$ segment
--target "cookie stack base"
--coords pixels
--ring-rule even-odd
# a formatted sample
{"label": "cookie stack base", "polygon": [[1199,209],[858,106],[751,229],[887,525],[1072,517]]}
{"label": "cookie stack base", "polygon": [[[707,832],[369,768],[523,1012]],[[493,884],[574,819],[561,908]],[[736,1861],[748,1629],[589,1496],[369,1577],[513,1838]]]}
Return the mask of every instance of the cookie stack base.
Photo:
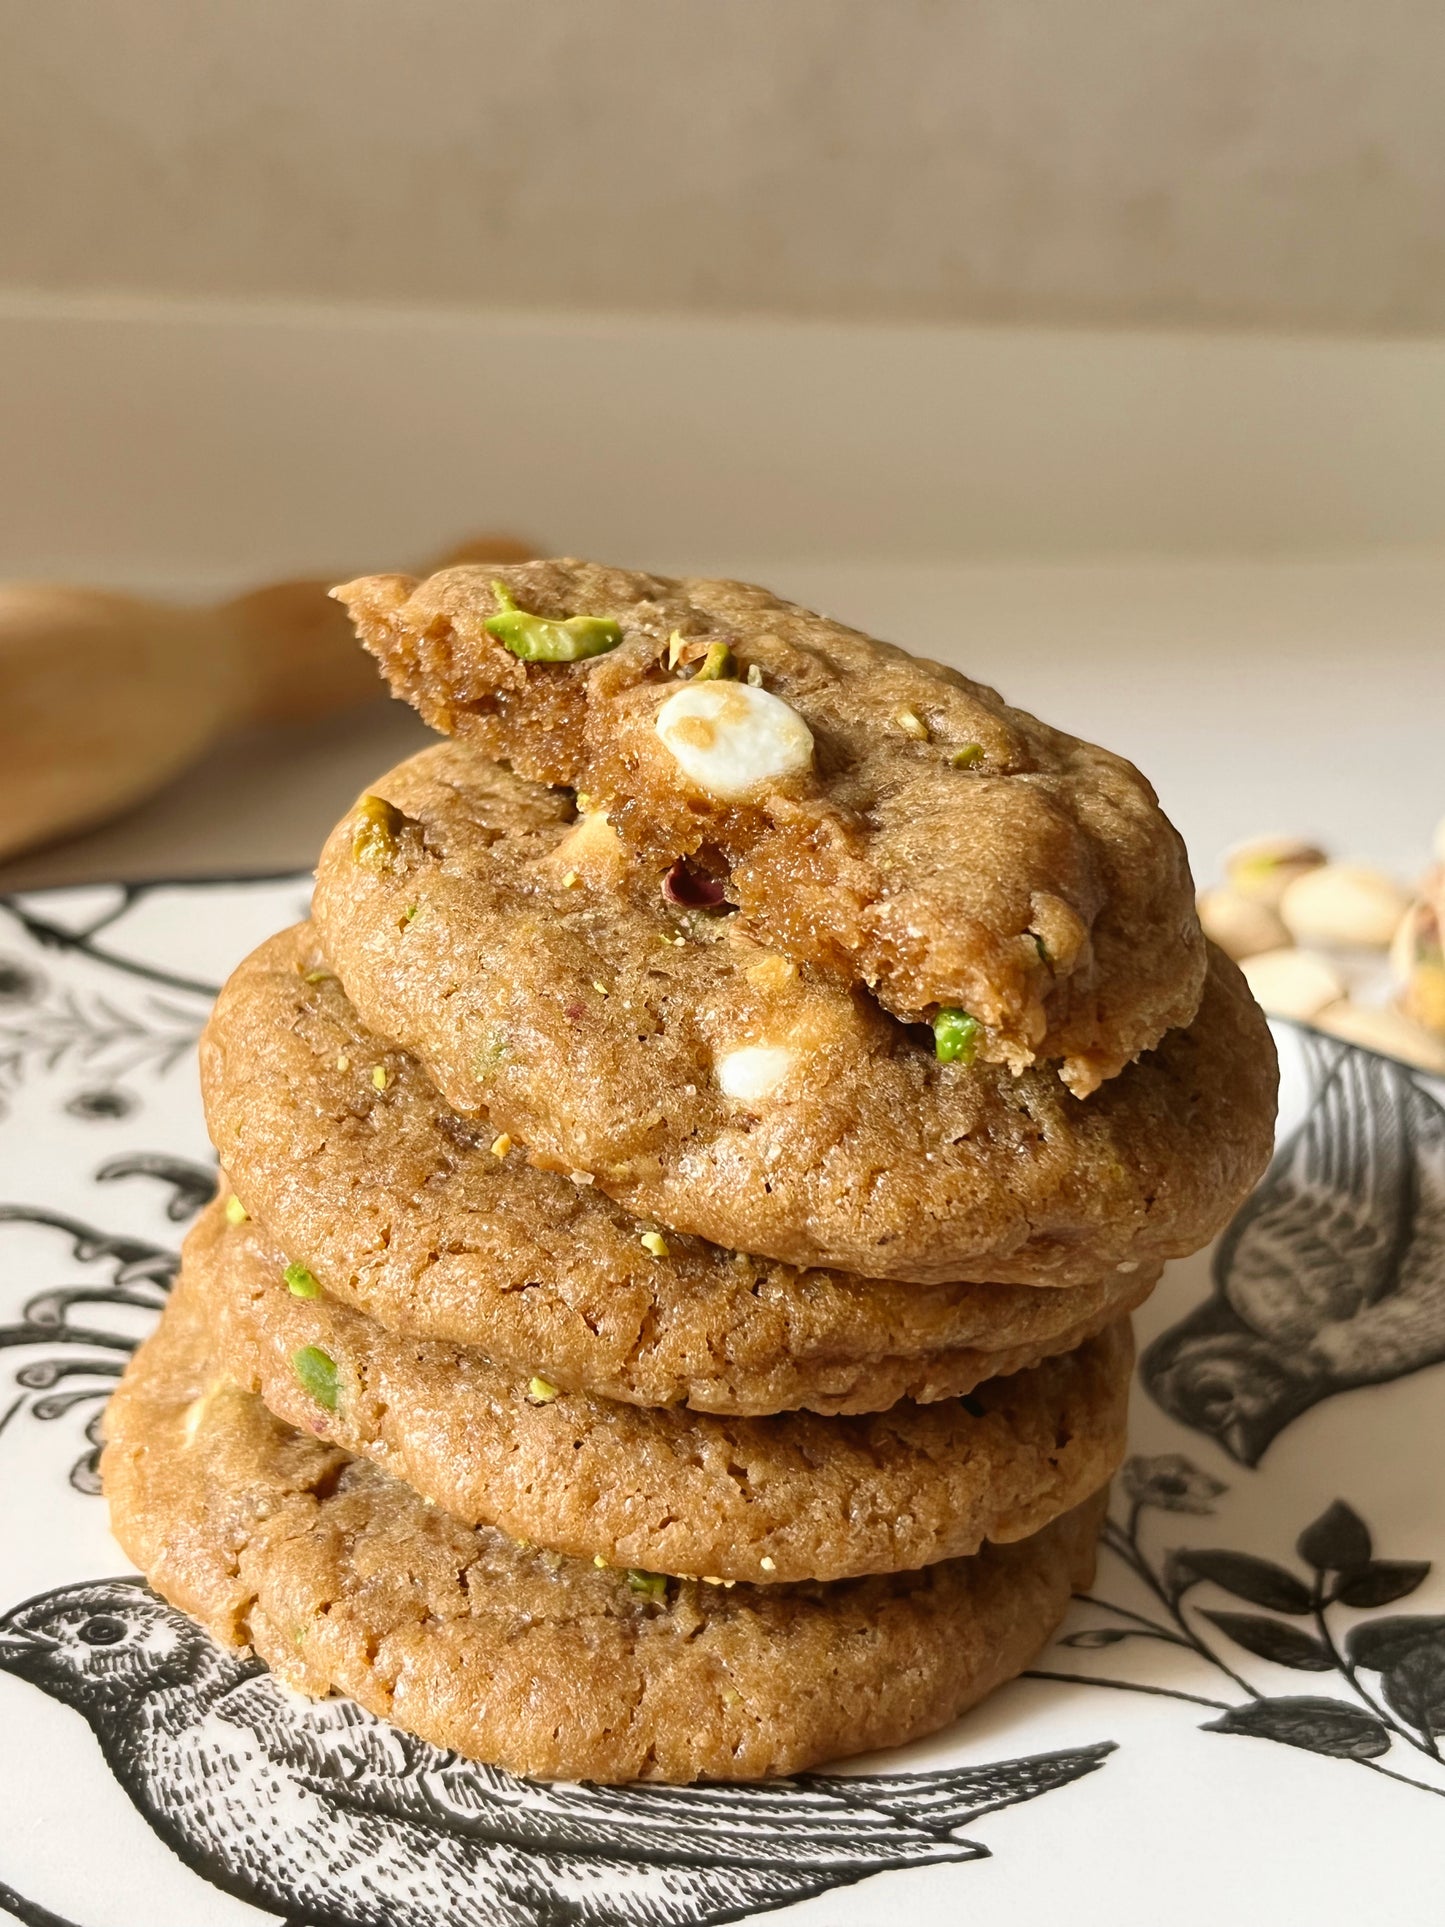
{"label": "cookie stack base", "polygon": [[1102,1493],[1028,1539],[908,1573],[823,1584],[759,1586],[672,1582],[663,1596],[635,1591],[627,1574],[516,1544],[495,1530],[464,1526],[385,1473],[275,1419],[256,1398],[216,1376],[198,1300],[183,1280],[159,1328],[138,1355],[111,1404],[103,1471],[116,1536],[157,1589],[231,1647],[250,1645],[286,1684],[314,1696],[339,1691],[434,1743],[536,1778],[608,1781],[763,1778],[914,1739],[941,1727],[1026,1666],[1062,1619],[1072,1590],[1090,1583]]}

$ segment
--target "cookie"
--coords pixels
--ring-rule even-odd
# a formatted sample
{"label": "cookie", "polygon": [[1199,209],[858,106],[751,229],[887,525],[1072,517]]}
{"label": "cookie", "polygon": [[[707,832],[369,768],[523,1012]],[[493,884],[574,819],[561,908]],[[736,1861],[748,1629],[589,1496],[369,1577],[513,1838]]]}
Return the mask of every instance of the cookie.
{"label": "cookie", "polygon": [[995,691],[742,583],[658,578],[571,560],[359,579],[336,590],[390,682],[432,724],[539,780],[588,792],[658,879],[676,860],[689,859],[724,887],[757,938],[791,957],[868,986],[901,1018],[931,1018],[940,1006],[960,1008],[979,1024],[978,1052],[1015,1069],[1053,1059],[1074,1091],[1085,1094],[1196,1013],[1206,970],[1184,847],[1143,776],[1122,759],[1011,709]]}
{"label": "cookie", "polygon": [[642,1243],[647,1229],[599,1190],[529,1166],[519,1146],[498,1157],[492,1128],[450,1112],[413,1057],[384,1046],[360,1021],[304,925],[265,942],[229,979],[210,1020],[199,1051],[207,1119],[236,1193],[333,1295],[399,1332],[475,1347],[512,1373],[643,1405],[756,1415],[800,1407],[834,1413],[885,1409],[905,1397],[923,1401],[965,1394],[981,1381],[1073,1348],[1142,1301],[1157,1278],[1157,1265],[1055,1293],[998,1285],[917,1286],[755,1260],[676,1233]]}
{"label": "cookie", "polygon": [[196,1298],[183,1285],[111,1400],[101,1471],[116,1537],[157,1589],[231,1647],[251,1646],[286,1685],[317,1697],[338,1691],[432,1742],[527,1775],[596,1781],[758,1779],[916,1738],[941,1727],[1026,1666],[1063,1617],[1071,1587],[1088,1585],[1103,1497],[1088,1502],[1033,1538],[913,1573],[816,1585],[723,1588],[684,1580],[636,1591],[625,1573],[518,1546],[495,1530],[466,1527],[375,1467],[286,1425],[214,1371]]}
{"label": "cookie", "polygon": [[[939,1061],[932,1033],[903,1026],[871,998],[757,946],[733,918],[673,907],[648,888],[601,818],[513,827],[534,794],[526,783],[456,744],[439,745],[395,768],[329,838],[318,871],[314,911],[323,946],[365,1022],[418,1056],[450,1105],[523,1142],[536,1162],[594,1181],[638,1217],[787,1262],[911,1280],[1070,1285],[1193,1251],[1223,1226],[1269,1158],[1277,1067],[1266,1024],[1234,965],[1215,952],[1196,1020],[1081,1102],[1045,1067],[1018,1074],[985,1062]],[[373,840],[378,812],[386,813],[384,847]]]}
{"label": "cookie", "polygon": [[323,1295],[302,1275],[303,1297],[287,1289],[287,1258],[255,1225],[229,1226],[219,1202],[205,1213],[187,1240],[182,1275],[201,1302],[216,1366],[289,1423],[375,1462],[459,1519],[609,1566],[764,1584],[905,1570],[1027,1537],[1101,1488],[1122,1460],[1133,1353],[1126,1320],[1074,1352],[980,1387],[969,1397],[849,1419],[797,1413],[761,1418],[732,1418],[621,1405],[502,1371],[475,1351],[397,1336]]}

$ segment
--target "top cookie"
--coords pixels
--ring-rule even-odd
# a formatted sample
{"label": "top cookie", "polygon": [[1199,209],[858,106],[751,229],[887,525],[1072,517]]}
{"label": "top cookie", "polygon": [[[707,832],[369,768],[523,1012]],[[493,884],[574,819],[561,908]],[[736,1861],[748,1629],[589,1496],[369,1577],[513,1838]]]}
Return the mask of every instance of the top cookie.
{"label": "top cookie", "polygon": [[740,582],[670,579],[567,560],[444,570],[424,581],[397,575],[362,578],[336,590],[391,683],[434,727],[474,743],[528,777],[584,792],[658,874],[688,858],[678,888],[721,886],[761,941],[869,987],[891,1012],[909,1021],[955,1010],[973,1021],[978,1054],[1016,1069],[1054,1059],[1066,1084],[1084,1096],[1197,1012],[1206,963],[1184,849],[1146,780],[1126,761],[1013,710],[991,689]]}

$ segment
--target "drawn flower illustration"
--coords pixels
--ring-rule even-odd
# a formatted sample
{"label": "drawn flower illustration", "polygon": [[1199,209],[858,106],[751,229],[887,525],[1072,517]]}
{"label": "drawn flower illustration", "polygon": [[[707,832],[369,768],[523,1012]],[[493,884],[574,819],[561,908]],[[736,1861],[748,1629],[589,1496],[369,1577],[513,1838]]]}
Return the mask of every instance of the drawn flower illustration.
{"label": "drawn flower illustration", "polygon": [[1203,1471],[1181,1454],[1167,1454],[1153,1457],[1134,1456],[1127,1461],[1120,1475],[1120,1482],[1125,1493],[1136,1506],[1201,1516],[1212,1514],[1213,1502],[1228,1489],[1226,1485]]}

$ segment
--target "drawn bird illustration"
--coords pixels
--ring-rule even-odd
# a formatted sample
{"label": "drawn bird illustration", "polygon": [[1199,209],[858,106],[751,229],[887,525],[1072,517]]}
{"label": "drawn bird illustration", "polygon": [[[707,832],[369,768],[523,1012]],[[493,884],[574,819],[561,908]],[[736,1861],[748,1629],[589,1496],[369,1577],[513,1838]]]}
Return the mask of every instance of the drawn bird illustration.
{"label": "drawn bird illustration", "polygon": [[1141,1377],[1153,1397],[1177,1419],[1216,1438],[1237,1460],[1253,1467],[1280,1432],[1309,1408],[1345,1390],[1398,1379],[1445,1359],[1445,1111],[1402,1064],[1311,1034],[1304,1041],[1316,1095],[1300,1128],[1281,1146],[1264,1180],[1229,1228],[1215,1255],[1212,1297],[1152,1343],[1141,1360]]}
{"label": "drawn bird illustration", "polygon": [[989,1850],[958,1831],[982,1815],[1076,1780],[1097,1768],[1113,1744],[933,1773],[861,1778],[814,1776],[755,1786],[609,1788],[524,1782],[407,1736],[343,1699],[311,1705],[286,1694],[257,1662],[231,1655],[134,1577],[59,1587],[0,1616],[0,1665],[85,1716],[112,1771],[155,1832],[203,1878],[298,1927],[665,1927],[733,1921],[892,1869],[985,1858]]}

